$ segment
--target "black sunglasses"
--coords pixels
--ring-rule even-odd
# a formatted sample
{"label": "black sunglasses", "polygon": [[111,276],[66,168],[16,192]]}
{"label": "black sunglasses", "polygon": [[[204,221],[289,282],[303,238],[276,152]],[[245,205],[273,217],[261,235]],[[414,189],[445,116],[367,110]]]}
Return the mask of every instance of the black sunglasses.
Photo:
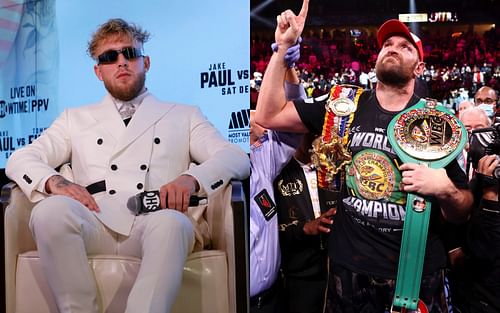
{"label": "black sunglasses", "polygon": [[136,58],[141,57],[143,56],[140,49],[132,47],[127,47],[117,50],[109,50],[103,53],[97,57],[98,62],[99,66],[101,64],[111,64],[116,62],[120,53],[128,60],[132,60]]}

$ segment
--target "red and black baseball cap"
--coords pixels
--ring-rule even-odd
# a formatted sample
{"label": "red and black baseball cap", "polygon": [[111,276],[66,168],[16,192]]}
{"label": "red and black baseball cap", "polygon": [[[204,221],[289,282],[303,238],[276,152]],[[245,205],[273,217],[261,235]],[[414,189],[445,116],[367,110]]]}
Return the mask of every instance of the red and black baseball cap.
{"label": "red and black baseball cap", "polygon": [[420,61],[423,61],[424,56],[422,43],[419,37],[412,33],[405,24],[400,21],[396,19],[391,19],[382,24],[378,30],[377,35],[377,40],[380,48],[385,41],[385,40],[392,36],[397,35],[402,36],[406,38],[417,48],[419,56]]}

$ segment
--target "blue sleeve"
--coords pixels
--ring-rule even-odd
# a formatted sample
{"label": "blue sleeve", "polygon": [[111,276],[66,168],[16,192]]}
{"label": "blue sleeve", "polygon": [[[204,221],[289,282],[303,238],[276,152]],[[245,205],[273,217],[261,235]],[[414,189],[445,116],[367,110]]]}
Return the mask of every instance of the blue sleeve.
{"label": "blue sleeve", "polygon": [[302,84],[301,83],[297,84],[290,83],[286,81],[285,82],[285,90],[286,98],[291,101],[298,100],[303,100],[307,98],[305,90]]}
{"label": "blue sleeve", "polygon": [[265,135],[260,138],[258,144],[251,147],[251,162],[252,176],[261,178],[272,182],[292,157],[300,143],[303,135],[301,134],[280,132],[268,130]]}

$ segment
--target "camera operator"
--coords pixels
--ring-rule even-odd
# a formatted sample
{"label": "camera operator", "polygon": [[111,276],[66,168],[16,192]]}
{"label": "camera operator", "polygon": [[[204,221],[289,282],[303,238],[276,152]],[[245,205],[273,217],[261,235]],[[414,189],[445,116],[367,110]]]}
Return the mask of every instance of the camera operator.
{"label": "camera operator", "polygon": [[500,174],[499,170],[500,138],[500,125],[491,126],[483,111],[476,107],[464,111],[460,118],[470,133],[468,149],[468,169],[472,166],[470,187],[474,195],[474,208],[467,225],[455,229],[452,233],[448,231],[448,251],[451,270],[449,274],[452,300],[457,312],[500,312],[500,206],[498,200]]}
{"label": "camera operator", "polygon": [[[498,198],[500,175],[500,124],[489,127],[472,129],[469,143],[468,156],[474,170],[470,186],[474,196],[474,208],[465,231],[465,243],[461,249],[465,253],[452,263],[453,282],[452,289],[452,299],[458,312],[500,312],[500,207]],[[453,263],[462,264],[459,269]]]}
{"label": "camera operator", "polygon": [[468,291],[464,292],[465,298],[465,306],[462,312],[500,312],[500,207],[498,198],[500,178],[493,177],[493,171],[499,164],[498,155],[485,155],[479,160],[475,175],[471,183],[471,187],[474,193],[475,205],[469,224],[467,234],[468,259],[466,272],[471,274],[466,278]]}

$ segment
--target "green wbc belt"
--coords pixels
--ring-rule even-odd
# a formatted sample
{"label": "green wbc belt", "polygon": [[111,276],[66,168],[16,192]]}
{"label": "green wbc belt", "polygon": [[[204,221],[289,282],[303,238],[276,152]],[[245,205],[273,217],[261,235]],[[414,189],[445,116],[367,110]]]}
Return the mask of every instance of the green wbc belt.
{"label": "green wbc belt", "polygon": [[[389,125],[388,132],[388,138],[391,145],[402,162],[424,164],[431,168],[443,168],[458,155],[463,149],[467,140],[467,133],[461,122],[447,109],[439,105],[435,101],[422,99],[418,103],[402,112],[393,118]],[[406,204],[406,212],[403,230],[395,294],[392,307],[404,310],[416,310],[419,299],[419,293],[427,240],[431,203],[430,199],[420,195],[408,193]]]}

